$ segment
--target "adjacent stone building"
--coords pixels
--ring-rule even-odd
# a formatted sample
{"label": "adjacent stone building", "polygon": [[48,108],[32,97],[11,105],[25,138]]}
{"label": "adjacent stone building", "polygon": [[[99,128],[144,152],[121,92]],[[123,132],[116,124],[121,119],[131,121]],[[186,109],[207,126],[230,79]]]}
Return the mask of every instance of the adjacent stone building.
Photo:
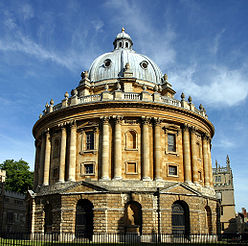
{"label": "adjacent stone building", "polygon": [[235,208],[234,191],[233,178],[232,169],[231,169],[229,156],[227,154],[226,161],[226,165],[225,167],[218,165],[217,160],[216,163],[216,168],[213,168],[213,178],[214,186],[217,196],[220,200],[221,205],[220,210],[220,220],[221,232],[224,233],[236,233],[237,231],[236,215]]}
{"label": "adjacent stone building", "polygon": [[211,140],[214,134],[214,127],[208,119],[206,112],[202,105],[196,108],[190,96],[187,102],[183,93],[180,101],[174,98],[175,92],[168,80],[167,74],[163,75],[160,69],[151,59],[134,51],[132,39],[123,29],[114,40],[114,50],[96,58],[88,71],[82,72],[78,86],[71,91],[71,96],[66,92],[63,101],[55,105],[53,100],[48,104],[33,128],[36,148],[35,169],[35,190],[29,192],[28,200],[29,230],[33,232],[57,232],[61,233],[70,232],[78,236],[92,237],[96,233],[135,233],[139,235],[154,233],[182,233],[187,235],[191,233],[216,233],[218,204],[213,186],[211,158]]}
{"label": "adjacent stone building", "polygon": [[6,171],[1,169],[0,170],[0,232],[25,232],[26,229],[25,224],[26,208],[25,199],[25,195],[20,193],[16,192],[9,191],[5,189]]}

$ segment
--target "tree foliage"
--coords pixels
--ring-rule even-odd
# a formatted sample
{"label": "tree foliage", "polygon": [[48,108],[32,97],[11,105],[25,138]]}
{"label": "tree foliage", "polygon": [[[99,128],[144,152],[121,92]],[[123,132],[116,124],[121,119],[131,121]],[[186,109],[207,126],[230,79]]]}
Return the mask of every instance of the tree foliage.
{"label": "tree foliage", "polygon": [[0,164],[0,168],[4,170],[6,170],[6,176],[5,189],[11,191],[17,192],[24,193],[29,189],[32,189],[33,185],[33,172],[30,171],[28,163],[21,159],[18,161],[14,161],[13,159],[11,160],[6,160],[2,163]]}

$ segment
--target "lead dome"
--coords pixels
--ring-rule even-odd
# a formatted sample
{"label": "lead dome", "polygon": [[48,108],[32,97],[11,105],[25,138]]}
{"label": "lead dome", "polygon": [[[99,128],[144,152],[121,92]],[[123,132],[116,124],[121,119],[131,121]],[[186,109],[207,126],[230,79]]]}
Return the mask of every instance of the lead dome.
{"label": "lead dome", "polygon": [[132,48],[133,44],[131,37],[125,32],[124,28],[122,28],[122,32],[117,35],[113,43],[114,47],[114,51],[103,54],[95,59],[91,66],[89,70],[89,79],[94,82],[106,80],[116,80],[121,77],[123,77],[123,73],[125,70],[125,65],[128,63],[133,74],[132,76],[139,81],[146,81],[158,84],[162,83],[162,73],[159,67],[149,58],[147,56],[136,53]]}

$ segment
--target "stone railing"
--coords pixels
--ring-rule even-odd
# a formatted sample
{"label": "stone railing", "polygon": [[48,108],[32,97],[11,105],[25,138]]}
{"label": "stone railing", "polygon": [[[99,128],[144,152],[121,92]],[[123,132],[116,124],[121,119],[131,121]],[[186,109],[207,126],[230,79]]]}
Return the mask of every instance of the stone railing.
{"label": "stone railing", "polygon": [[183,100],[181,101],[165,96],[160,95],[162,94],[156,93],[152,94],[146,91],[139,93],[117,91],[113,92],[106,91],[100,94],[83,96],[79,97],[77,96],[67,97],[60,103],[56,105],[46,105],[44,112],[43,110],[43,115],[51,112],[60,110],[62,108],[68,107],[76,105],[91,103],[105,101],[141,101],[158,103],[187,109],[194,112],[207,118],[207,116],[204,110],[200,110],[195,107],[191,102],[187,102]]}
{"label": "stone railing", "polygon": [[89,102],[96,102],[101,101],[101,95],[99,94],[95,94],[97,95],[92,95],[84,96],[79,98],[79,104],[81,104]]}
{"label": "stone railing", "polygon": [[161,96],[161,102],[165,104],[171,105],[179,107],[181,107],[181,102],[178,100],[163,96]]}
{"label": "stone railing", "polygon": [[128,92],[130,93],[123,93],[123,99],[126,100],[141,100],[141,95],[138,93],[132,93]]}
{"label": "stone railing", "polygon": [[217,168],[212,168],[213,173],[217,174],[218,173],[224,173],[228,172],[228,168],[226,167],[219,167],[216,169]]}

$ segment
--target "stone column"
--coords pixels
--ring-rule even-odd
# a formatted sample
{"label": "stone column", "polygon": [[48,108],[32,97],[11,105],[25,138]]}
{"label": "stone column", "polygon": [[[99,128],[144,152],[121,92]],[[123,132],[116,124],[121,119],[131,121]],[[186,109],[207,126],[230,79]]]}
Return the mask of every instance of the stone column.
{"label": "stone column", "polygon": [[115,127],[114,152],[114,179],[122,179],[122,140],[121,135],[122,137],[121,128],[121,123],[122,117],[118,116],[115,119]]}
{"label": "stone column", "polygon": [[51,146],[49,130],[47,130],[46,133],[45,151],[45,155],[44,168],[44,172],[43,185],[49,185],[49,180],[50,164],[51,150]]}
{"label": "stone column", "polygon": [[154,136],[155,139],[154,144],[154,148],[155,166],[155,179],[157,180],[161,180],[161,171],[160,173],[161,167],[161,120],[159,119],[155,119],[155,123]]}
{"label": "stone column", "polygon": [[186,125],[184,125],[183,132],[183,150],[184,166],[185,182],[189,183],[192,182],[191,173],[191,165],[190,148],[190,144],[189,127]]}
{"label": "stone column", "polygon": [[208,150],[209,156],[208,154],[209,162],[209,174],[210,182],[209,182],[212,187],[213,185],[213,181],[212,166],[211,151],[211,140],[209,137],[208,146]]}
{"label": "stone column", "polygon": [[75,181],[75,177],[76,161],[76,137],[77,129],[76,122],[72,123],[74,124],[71,124],[70,142],[70,146],[69,161],[69,173],[68,177],[69,181]]}
{"label": "stone column", "polygon": [[203,158],[204,170],[204,174],[205,186],[207,186],[208,187],[210,183],[209,170],[209,160],[208,143],[208,138],[205,134],[203,137]]}
{"label": "stone column", "polygon": [[62,126],[61,129],[61,139],[60,154],[59,171],[59,182],[64,182],[65,180],[65,169],[66,153],[66,130],[65,126]]}
{"label": "stone column", "polygon": [[110,161],[109,156],[110,158],[109,153],[110,144],[109,141],[109,118],[107,117],[103,117],[102,135],[102,160],[101,179],[104,180],[109,180],[109,163]]}
{"label": "stone column", "polygon": [[149,125],[148,127],[149,122],[149,118],[143,118],[142,127],[142,159],[143,163],[142,168],[142,173],[143,175],[142,180],[146,181],[151,180],[150,175],[150,147],[149,130]]}
{"label": "stone column", "polygon": [[34,187],[35,189],[38,184],[39,171],[39,167],[40,151],[40,147],[37,139],[35,142],[36,151],[35,154],[35,161],[34,176]]}
{"label": "stone column", "polygon": [[44,154],[45,150],[45,143],[46,139],[44,133],[42,133],[41,138],[41,146],[40,155],[38,173],[39,171],[38,178],[38,185],[42,185],[43,184],[44,168],[44,160],[45,152]]}
{"label": "stone column", "polygon": [[197,160],[197,151],[196,140],[195,129],[193,128],[191,128],[191,142],[192,158],[192,163],[193,177],[193,181],[196,185],[198,182],[198,177]]}

